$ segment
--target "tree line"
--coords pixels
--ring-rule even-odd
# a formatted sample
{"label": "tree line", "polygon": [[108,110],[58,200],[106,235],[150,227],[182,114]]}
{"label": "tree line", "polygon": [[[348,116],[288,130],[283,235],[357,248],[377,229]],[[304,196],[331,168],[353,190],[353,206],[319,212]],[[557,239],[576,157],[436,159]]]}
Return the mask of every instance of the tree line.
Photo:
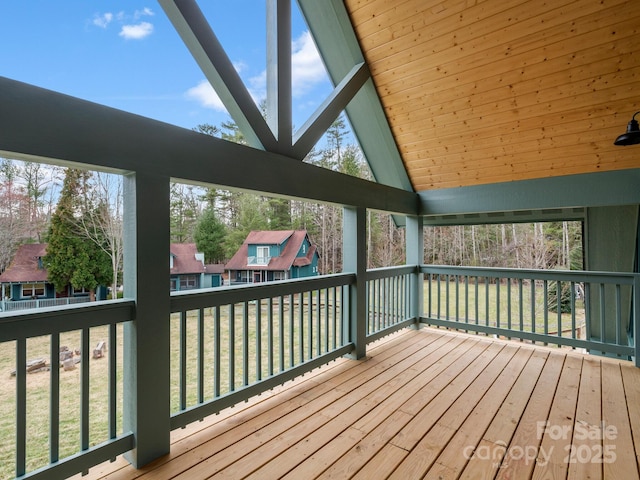
{"label": "tree line", "polygon": [[[60,292],[67,285],[92,290],[98,285],[111,285],[114,292],[120,283],[122,266],[122,178],[118,176],[0,158],[0,272],[7,268],[18,246],[23,243],[49,243],[45,261],[51,281]],[[196,243],[198,250],[204,253],[206,263],[224,263],[236,252],[250,231],[305,229],[320,252],[319,270],[322,275],[342,271],[342,208],[338,206],[176,183],[172,183],[170,191],[171,243]],[[425,227],[425,263],[438,264],[525,268],[582,268],[582,225],[578,222],[555,222],[551,223]],[[372,176],[358,146],[350,141],[344,119],[339,118],[326,133],[323,147],[314,149],[304,161],[352,176],[368,179]],[[405,264],[405,230],[397,227],[391,215],[368,211],[366,239],[368,268]],[[227,122],[219,126],[199,125],[193,130],[234,142],[246,143],[235,123]]]}

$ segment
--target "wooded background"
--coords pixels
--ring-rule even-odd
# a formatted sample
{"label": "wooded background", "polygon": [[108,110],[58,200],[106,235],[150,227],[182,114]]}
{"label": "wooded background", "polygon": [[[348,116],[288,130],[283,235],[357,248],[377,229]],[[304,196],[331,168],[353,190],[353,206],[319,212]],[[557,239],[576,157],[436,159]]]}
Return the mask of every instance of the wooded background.
{"label": "wooded background", "polygon": [[[171,243],[195,242],[208,263],[223,263],[231,257],[251,230],[306,229],[320,254],[319,270],[322,275],[342,271],[342,207],[297,201],[254,194],[173,183],[171,187]],[[550,222],[546,223],[500,224],[464,226],[425,227],[425,263],[434,264],[498,267],[583,269],[582,222]],[[75,173],[71,169],[0,158],[0,273],[8,267],[18,246],[23,243],[51,242],[52,220],[61,207],[62,192]],[[83,185],[72,193],[75,197],[71,227],[73,234],[98,245],[108,253],[115,283],[120,275],[122,250],[122,180],[119,176],[93,172],[83,176]],[[352,142],[344,120],[340,117],[325,135],[322,148],[315,148],[304,161],[360,178],[370,179],[371,175],[358,146]],[[391,215],[369,211],[367,215],[368,268],[405,264],[405,229],[397,228]],[[234,123],[224,123],[220,126],[200,125],[193,130],[241,143],[245,140]]]}

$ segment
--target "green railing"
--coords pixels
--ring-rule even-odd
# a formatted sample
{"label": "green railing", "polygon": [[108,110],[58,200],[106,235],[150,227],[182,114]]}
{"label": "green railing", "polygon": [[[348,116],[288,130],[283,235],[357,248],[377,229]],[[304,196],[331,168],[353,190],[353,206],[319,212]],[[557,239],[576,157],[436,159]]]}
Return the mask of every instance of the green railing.
{"label": "green railing", "polygon": [[[634,340],[638,300],[638,275],[579,272],[469,268],[407,265],[366,271],[365,276],[366,302],[364,311],[353,314],[353,288],[359,281],[352,273],[293,280],[173,293],[165,320],[171,324],[170,351],[155,352],[161,358],[170,355],[171,429],[179,428],[274,387],[355,350],[353,322],[364,322],[367,343],[416,322],[416,299],[424,298],[424,311],[419,316],[423,324],[545,344],[563,346],[624,358],[637,357]],[[28,368],[15,368],[14,387],[3,392],[2,440],[16,439],[8,449],[15,460],[15,476],[25,478],[64,478],[134,449],[134,436],[123,426],[123,407],[127,390],[123,384],[123,371],[129,367],[123,352],[127,333],[135,324],[135,304],[130,299],[5,314],[0,315],[2,356]],[[62,345],[73,341],[77,366],[69,371],[59,367]],[[32,355],[44,353],[49,370],[32,375],[28,372]],[[104,346],[96,353],[95,344]],[[6,446],[2,460],[7,461]]]}
{"label": "green railing", "polygon": [[411,292],[412,284],[412,278],[416,276],[417,272],[416,266],[391,267],[368,270],[366,274],[367,282],[367,306],[366,327],[367,342],[370,342],[401,328],[416,324],[416,318],[412,306],[412,296]]}
{"label": "green railing", "polygon": [[172,393],[172,429],[178,428],[270,389],[332,360],[351,352],[353,345],[348,337],[347,314],[345,289],[355,281],[355,275],[345,274],[240,286],[235,286],[171,294],[172,324]]}
{"label": "green railing", "polygon": [[[133,434],[122,430],[122,352],[116,347],[121,340],[122,324],[135,319],[134,301],[125,300],[52,308],[42,308],[37,311],[6,313],[0,316],[0,354],[3,368],[12,365],[15,381],[6,383],[0,394],[2,454],[3,469],[11,465],[10,456],[15,457],[14,468],[16,477],[33,478],[66,478],[132,449],[134,445]],[[91,344],[95,340],[103,347],[94,353]],[[70,340],[74,345],[66,345]]]}
{"label": "green railing", "polygon": [[570,347],[588,352],[609,355],[627,359],[634,357],[638,360],[635,338],[640,315],[638,309],[640,302],[638,284],[640,276],[636,274],[576,271],[525,270],[437,266],[428,265],[420,267],[425,276],[425,307],[421,322],[426,324],[546,344]]}

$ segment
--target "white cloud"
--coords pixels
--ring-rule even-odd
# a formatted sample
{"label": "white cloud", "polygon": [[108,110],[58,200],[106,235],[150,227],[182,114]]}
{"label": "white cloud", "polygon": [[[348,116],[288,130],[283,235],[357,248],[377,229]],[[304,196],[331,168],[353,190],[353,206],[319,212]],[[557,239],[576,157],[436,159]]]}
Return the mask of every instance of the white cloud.
{"label": "white cloud", "polygon": [[150,8],[146,7],[142,10],[137,10],[135,11],[133,16],[136,21],[140,18],[144,16],[154,16],[155,14]]}
{"label": "white cloud", "polygon": [[[308,30],[292,42],[292,96],[300,97],[312,90],[317,84],[327,80],[327,75],[322,61]],[[186,92],[187,97],[200,103],[203,107],[222,112],[227,111],[222,102],[208,81],[204,80]],[[246,79],[245,83],[252,98],[258,105],[266,96],[266,70]],[[234,68],[240,73],[247,70],[247,65],[242,62],[234,62]]]}
{"label": "white cloud", "polygon": [[[325,68],[309,31],[305,31],[296,39],[292,43],[292,95],[296,98],[302,97],[317,85],[328,78]],[[250,91],[257,103],[266,96],[266,71],[262,71],[259,75],[249,78],[247,82]]]}
{"label": "white cloud", "polygon": [[187,90],[186,95],[187,97],[200,103],[203,107],[212,109],[221,112],[227,112],[226,108],[210,84],[207,80],[203,80],[198,85]]}
{"label": "white cloud", "polygon": [[259,75],[249,78],[247,82],[247,89],[257,105],[259,105],[262,100],[266,98],[266,70],[260,73]]}
{"label": "white cloud", "polygon": [[146,7],[141,10],[136,10],[132,13],[128,13],[124,11],[100,13],[95,14],[91,23],[96,26],[105,29],[112,23],[120,25],[119,36],[128,39],[141,39],[145,38],[153,33],[154,27],[150,22],[144,21],[140,21],[140,18],[154,16],[154,12],[150,8]]}
{"label": "white cloud", "polygon": [[92,23],[98,27],[106,29],[113,19],[113,14],[109,12],[102,14],[96,14],[93,19]]}
{"label": "white cloud", "polygon": [[152,24],[148,22],[140,22],[139,24],[127,25],[122,25],[119,35],[126,39],[142,39],[152,34],[154,28]]}
{"label": "white cloud", "polygon": [[292,93],[294,97],[300,97],[309,91],[317,84],[325,80],[327,76],[323,63],[311,35],[309,31],[305,31],[296,39],[292,42]]}

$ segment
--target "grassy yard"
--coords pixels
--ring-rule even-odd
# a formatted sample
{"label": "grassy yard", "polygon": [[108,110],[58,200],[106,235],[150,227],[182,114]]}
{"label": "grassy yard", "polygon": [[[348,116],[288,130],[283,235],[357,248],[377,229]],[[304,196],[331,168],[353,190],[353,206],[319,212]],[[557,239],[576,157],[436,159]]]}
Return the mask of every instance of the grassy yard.
{"label": "grassy yard", "polygon": [[[576,300],[573,318],[571,313],[561,313],[559,323],[557,312],[548,309],[548,295],[546,306],[544,287],[540,284],[534,285],[533,292],[530,284],[521,285],[513,283],[509,286],[504,283],[476,283],[471,281],[467,285],[463,282],[433,280],[430,285],[425,281],[424,315],[442,319],[452,319],[459,318],[460,322],[512,329],[527,332],[547,333],[557,335],[559,325],[562,336],[572,337],[571,327],[574,321],[577,331],[577,338],[584,338],[584,330],[585,317],[583,300]],[[447,305],[447,288],[449,301]]]}
{"label": "grassy yard", "polygon": [[[205,400],[214,398],[217,387],[219,395],[266,377],[273,371],[277,372],[340,345],[339,320],[335,329],[333,321],[335,298],[314,292],[311,297],[306,293],[301,307],[297,295],[291,305],[287,296],[282,304],[275,300],[270,310],[266,301],[238,304],[234,309],[233,321],[228,307],[220,308],[220,358],[219,379],[215,374],[215,311],[211,308],[204,309],[202,319],[197,311],[188,312],[182,319],[178,313],[171,316],[171,411],[179,412],[183,400],[186,407],[198,404],[200,392]],[[49,462],[50,371],[27,374],[27,472],[45,465]],[[16,390],[14,377],[16,349],[15,342],[0,343],[0,478],[14,477],[15,448]],[[477,289],[471,284],[465,297],[463,285],[459,285],[457,308],[455,298],[449,301],[449,315],[468,316],[469,322],[494,325],[499,314],[502,326],[506,326],[508,310],[506,286],[479,284]],[[80,386],[81,364],[69,372],[60,368],[60,459],[72,454],[79,450]],[[90,446],[108,440],[108,358],[89,359],[90,377]],[[117,361],[117,431],[122,433],[123,367],[122,357],[123,325],[118,325],[115,345]],[[511,311],[519,326],[519,311],[522,306],[524,330],[531,329],[531,294],[525,290],[521,304],[517,286],[512,286]],[[28,340],[27,359],[50,358],[50,337],[40,337]],[[537,287],[534,300],[536,305],[536,332],[544,330],[544,305],[543,290]],[[73,349],[80,349],[80,331],[62,333],[59,343]],[[100,341],[109,341],[107,327],[91,328],[89,344],[92,350]],[[446,315],[446,283],[440,282],[440,316]],[[432,282],[431,314],[435,317],[438,301],[437,282]],[[182,361],[186,367],[184,398],[181,398],[180,375]],[[270,313],[272,326],[273,351],[268,353]],[[553,322],[557,323],[557,314],[549,313],[549,332],[554,332]],[[425,314],[429,311],[429,288],[425,282]],[[571,326],[571,315],[563,313],[562,324]],[[186,348],[181,350],[180,332],[184,327]],[[449,282],[449,296],[455,297],[455,283]],[[576,316],[576,323],[584,322],[584,314],[580,309]],[[198,355],[202,355],[202,369],[200,373]],[[231,359],[234,366],[234,376],[230,376]],[[235,332],[235,341],[230,341],[231,331]],[[476,297],[478,301],[478,314],[476,318]],[[199,353],[200,335],[203,349]],[[256,325],[260,317],[260,332]],[[262,349],[258,355],[258,342]]]}

